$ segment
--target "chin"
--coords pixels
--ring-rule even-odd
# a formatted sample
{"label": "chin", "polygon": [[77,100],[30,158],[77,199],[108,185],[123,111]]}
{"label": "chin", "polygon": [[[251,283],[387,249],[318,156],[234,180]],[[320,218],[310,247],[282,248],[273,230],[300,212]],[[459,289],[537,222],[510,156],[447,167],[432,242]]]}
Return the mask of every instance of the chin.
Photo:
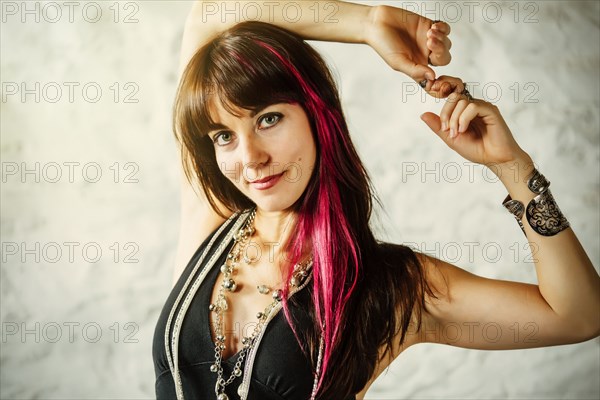
{"label": "chin", "polygon": [[291,211],[302,196],[302,193],[298,193],[297,188],[293,187],[283,187],[272,193],[266,194],[268,193],[262,194],[251,190],[249,191],[245,190],[241,192],[254,203],[259,210],[266,212],[286,212]]}
{"label": "chin", "polygon": [[258,209],[262,211],[268,212],[289,211],[296,202],[286,201],[262,201],[254,201]]}

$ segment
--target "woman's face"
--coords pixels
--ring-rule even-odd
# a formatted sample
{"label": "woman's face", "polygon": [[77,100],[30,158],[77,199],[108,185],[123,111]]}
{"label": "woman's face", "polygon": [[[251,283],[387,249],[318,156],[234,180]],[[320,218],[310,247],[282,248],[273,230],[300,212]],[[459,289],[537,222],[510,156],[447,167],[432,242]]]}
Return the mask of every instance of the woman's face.
{"label": "woman's face", "polygon": [[239,190],[256,204],[262,211],[285,211],[298,200],[308,185],[316,160],[316,148],[307,116],[302,107],[296,104],[281,103],[271,105],[254,113],[248,110],[240,109],[235,110],[239,117],[228,112],[218,100],[211,103],[210,112],[215,125],[211,127],[208,134],[213,143],[217,162],[220,170]]}

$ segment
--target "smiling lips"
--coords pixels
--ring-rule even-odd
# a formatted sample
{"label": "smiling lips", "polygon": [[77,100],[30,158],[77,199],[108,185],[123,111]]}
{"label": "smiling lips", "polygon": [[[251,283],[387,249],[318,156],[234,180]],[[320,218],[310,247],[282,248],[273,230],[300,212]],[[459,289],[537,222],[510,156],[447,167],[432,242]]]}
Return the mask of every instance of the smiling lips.
{"label": "smiling lips", "polygon": [[264,190],[268,189],[272,187],[279,181],[283,174],[283,173],[276,175],[272,175],[268,177],[257,180],[248,183],[254,188],[260,190]]}

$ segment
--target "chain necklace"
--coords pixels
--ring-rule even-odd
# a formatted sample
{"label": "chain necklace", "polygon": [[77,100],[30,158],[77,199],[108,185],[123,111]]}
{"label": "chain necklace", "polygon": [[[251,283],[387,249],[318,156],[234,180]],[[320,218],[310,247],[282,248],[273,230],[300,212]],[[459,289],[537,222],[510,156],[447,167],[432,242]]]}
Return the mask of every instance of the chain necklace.
{"label": "chain necklace", "polygon": [[[220,268],[223,278],[215,303],[209,304],[209,310],[215,313],[214,329],[215,333],[215,363],[210,367],[210,371],[217,374],[217,378],[215,386],[215,394],[218,400],[229,400],[224,389],[237,378],[241,376],[243,371],[243,362],[246,356],[253,347],[259,334],[272,310],[282,301],[282,289],[277,289],[272,292],[273,301],[262,311],[256,315],[258,321],[250,335],[242,338],[243,348],[239,351],[239,355],[229,379],[224,379],[222,363],[226,339],[224,331],[224,314],[228,307],[226,292],[236,292],[237,284],[232,277],[239,264],[241,256],[249,264],[253,261],[244,255],[250,238],[255,231],[254,226],[254,221],[256,214],[256,207],[250,215],[245,223],[234,236],[234,244],[229,253],[224,264]],[[312,264],[312,256],[306,262],[295,264],[289,284],[293,287],[299,287],[309,274],[309,268]],[[272,289],[266,285],[260,285],[256,287],[260,294],[270,294]]]}

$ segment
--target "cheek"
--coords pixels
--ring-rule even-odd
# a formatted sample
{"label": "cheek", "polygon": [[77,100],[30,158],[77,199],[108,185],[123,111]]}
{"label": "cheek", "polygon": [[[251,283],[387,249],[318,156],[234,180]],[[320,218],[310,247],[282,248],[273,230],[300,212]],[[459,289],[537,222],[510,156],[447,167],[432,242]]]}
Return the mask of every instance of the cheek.
{"label": "cheek", "polygon": [[310,177],[314,168],[316,159],[316,153],[309,144],[305,144],[304,147],[297,149],[290,163],[290,175],[293,182],[302,182],[307,181]]}
{"label": "cheek", "polygon": [[316,162],[317,152],[315,143],[312,136],[309,131],[306,137],[300,153],[299,161],[304,167],[309,169],[308,173],[312,172],[312,168],[313,169]]}
{"label": "cheek", "polygon": [[221,154],[217,153],[215,158],[219,169],[224,176],[235,184],[239,183],[239,179],[241,172],[240,164],[231,158],[226,155]]}

